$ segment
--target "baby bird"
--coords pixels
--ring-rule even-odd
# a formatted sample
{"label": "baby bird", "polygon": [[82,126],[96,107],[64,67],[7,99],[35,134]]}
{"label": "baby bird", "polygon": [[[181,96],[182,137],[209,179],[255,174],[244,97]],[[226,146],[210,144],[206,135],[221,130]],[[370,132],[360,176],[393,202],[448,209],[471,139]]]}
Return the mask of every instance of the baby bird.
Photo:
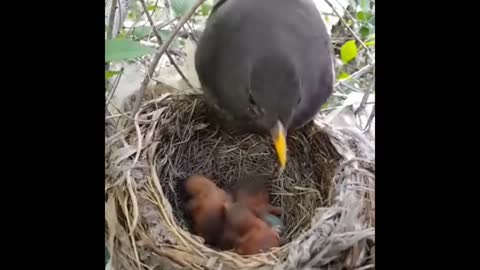
{"label": "baby bird", "polygon": [[187,203],[187,209],[192,218],[194,233],[204,238],[206,244],[214,246],[219,244],[220,237],[219,232],[223,231],[225,220],[225,205],[232,203],[232,198],[227,193],[206,177],[201,175],[192,175],[185,181],[185,189],[190,198]]}
{"label": "baby bird", "polygon": [[275,207],[270,204],[268,192],[265,186],[265,179],[259,176],[255,177],[252,176],[248,179],[244,179],[240,181],[234,192],[235,200],[245,205],[259,217],[262,217],[266,215],[271,214],[275,216],[280,216],[283,211],[280,207]]}
{"label": "baby bird", "polygon": [[232,204],[227,203],[224,205],[225,211],[225,227],[222,242],[232,245],[236,253],[243,255],[251,255],[269,251],[270,248],[280,246],[280,239],[277,233],[261,219],[254,215],[251,210],[241,203],[236,202]]}

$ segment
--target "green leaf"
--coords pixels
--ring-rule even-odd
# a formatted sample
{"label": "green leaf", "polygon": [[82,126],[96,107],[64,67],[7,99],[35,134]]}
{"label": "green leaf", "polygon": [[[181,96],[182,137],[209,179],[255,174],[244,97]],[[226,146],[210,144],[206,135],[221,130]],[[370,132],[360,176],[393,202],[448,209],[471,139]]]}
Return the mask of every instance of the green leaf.
{"label": "green leaf", "polygon": [[[133,32],[133,35],[135,39],[141,39],[149,35],[150,34],[154,35],[153,30],[154,29],[150,26],[138,26],[137,28],[136,26]],[[172,31],[166,30],[159,30],[160,37],[162,38],[162,41],[165,41],[169,36],[171,32]]]}
{"label": "green leaf", "polygon": [[347,73],[342,71],[337,77],[337,80],[342,80],[350,78],[350,75]]}
{"label": "green leaf", "polygon": [[120,72],[118,71],[105,71],[105,78],[108,79],[109,79],[116,75],[120,74]]}
{"label": "green leaf", "polygon": [[321,110],[322,110],[327,108],[329,104],[328,105],[328,101],[326,102],[321,106]]}
{"label": "green leaf", "polygon": [[133,35],[135,39],[140,39],[145,37],[149,35],[152,31],[152,27],[150,26],[139,26],[134,28]]}
{"label": "green leaf", "polygon": [[148,54],[154,53],[155,49],[147,47],[142,45],[138,42],[132,40],[126,39],[120,39],[116,38],[118,39],[106,40],[105,45],[105,62],[134,59]]}
{"label": "green leaf", "polygon": [[359,31],[361,35],[363,40],[367,39],[368,35],[369,35],[371,30],[370,29],[369,27],[364,25],[364,26],[361,27]]}
{"label": "green leaf", "polygon": [[208,16],[208,15],[210,12],[212,8],[212,5],[208,4],[209,3],[205,3],[201,5],[200,14],[203,16]]}
{"label": "green leaf", "polygon": [[375,45],[375,40],[371,41],[369,41],[364,44],[368,47],[376,46]]}
{"label": "green leaf", "polygon": [[357,16],[358,20],[363,21],[368,21],[374,17],[372,13],[371,12],[367,12],[361,11],[357,13]]}
{"label": "green leaf", "polygon": [[195,4],[195,0],[171,0],[171,7],[176,15],[176,16],[180,16],[184,14],[187,11]]}
{"label": "green leaf", "polygon": [[360,0],[359,2],[361,10],[364,11],[369,11],[370,9],[370,0]]}
{"label": "green leaf", "polygon": [[161,30],[159,31],[160,37],[161,37],[163,42],[166,41],[169,37],[171,33],[171,31],[167,30]]}
{"label": "green leaf", "polygon": [[340,50],[340,52],[341,60],[346,64],[348,63],[356,57],[358,52],[357,47],[355,43],[355,40],[350,40],[343,44]]}
{"label": "green leaf", "polygon": [[330,16],[326,15],[324,18],[326,23],[329,23],[330,21]]}
{"label": "green leaf", "polygon": [[157,6],[155,5],[148,5],[147,8],[147,10],[151,12],[157,9]]}
{"label": "green leaf", "polygon": [[127,36],[128,32],[124,29],[123,28],[121,29],[120,30],[117,36],[115,37],[119,39],[121,39],[119,38],[123,39]]}
{"label": "green leaf", "polygon": [[[161,37],[163,42],[164,42],[170,37],[171,33],[171,31],[167,30],[160,30],[159,33]],[[171,48],[176,48],[176,49],[180,48],[180,45],[181,43],[177,37],[172,43],[170,47]]]}

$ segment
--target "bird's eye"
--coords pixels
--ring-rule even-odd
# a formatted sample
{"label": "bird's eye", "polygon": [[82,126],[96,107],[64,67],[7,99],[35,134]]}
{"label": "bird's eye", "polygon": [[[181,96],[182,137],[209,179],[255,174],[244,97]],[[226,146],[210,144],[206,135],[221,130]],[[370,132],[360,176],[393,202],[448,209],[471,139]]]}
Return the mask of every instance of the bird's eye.
{"label": "bird's eye", "polygon": [[301,100],[302,100],[300,96],[297,100],[296,105],[300,104]]}

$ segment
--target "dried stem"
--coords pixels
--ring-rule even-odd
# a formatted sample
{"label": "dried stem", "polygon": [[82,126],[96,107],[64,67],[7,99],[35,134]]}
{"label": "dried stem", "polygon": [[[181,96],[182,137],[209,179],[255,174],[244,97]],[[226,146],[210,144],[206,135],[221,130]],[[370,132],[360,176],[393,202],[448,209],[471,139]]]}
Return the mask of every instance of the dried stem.
{"label": "dried stem", "polygon": [[370,132],[369,131],[371,127],[371,124],[375,116],[375,104],[372,111],[372,112],[369,117],[366,124],[364,131],[364,133]]}
{"label": "dried stem", "polygon": [[[132,118],[136,114],[139,109],[145,93],[145,89],[146,89],[151,77],[152,77],[161,57],[171,44],[184,24],[192,17],[196,10],[205,0],[198,0],[196,4],[190,8],[190,10],[184,15],[180,21],[175,27],[166,42],[164,42],[156,54],[155,54],[147,74],[144,79],[138,92],[136,98],[133,108],[132,113]],[[132,120],[130,118],[127,125],[128,126],[132,125]]]}
{"label": "dried stem", "polygon": [[108,99],[106,103],[107,106],[110,99],[111,100],[115,93],[119,83],[124,71],[124,67],[121,67],[121,68],[118,75],[115,80],[113,85],[108,94]]}
{"label": "dried stem", "polygon": [[[181,17],[179,16],[177,17],[176,17],[172,19],[157,26],[153,26],[154,29],[159,30],[160,30],[165,27],[169,25]],[[138,40],[142,39],[149,36],[150,34],[151,33],[147,34],[138,38]],[[153,14],[153,11],[152,14],[151,13],[150,18]],[[134,28],[135,27],[131,28],[134,29]]]}
{"label": "dried stem", "polygon": [[[145,15],[146,15],[148,20],[152,27],[152,29],[155,35],[160,46],[162,45],[163,41],[160,34],[157,30],[155,26],[154,22],[148,10],[146,5],[145,0],[140,0],[141,3],[144,9]],[[181,70],[177,64],[174,59],[168,51],[166,51],[166,54],[169,60],[180,75],[190,88],[193,88],[192,84],[189,81]]]}
{"label": "dried stem", "polygon": [[[231,269],[260,269],[273,267],[295,269],[313,260],[321,265],[329,263],[357,266],[362,266],[373,263],[372,259],[365,259],[372,254],[367,240],[374,236],[374,161],[358,158],[349,150],[351,144],[361,154],[367,146],[358,133],[344,133],[343,129],[336,130],[326,125],[313,128],[313,123],[291,134],[289,141],[291,151],[289,165],[281,175],[276,173],[277,163],[269,136],[245,134],[234,135],[209,122],[209,107],[203,95],[171,95],[143,103],[134,119],[144,119],[151,116],[158,117],[162,121],[144,124],[135,120],[135,128],[127,132],[128,143],[123,148],[115,144],[116,138],[106,147],[107,159],[112,166],[106,168],[106,196],[112,196],[122,204],[124,218],[112,223],[117,226],[115,255],[120,255],[120,246],[134,246],[128,250],[129,261],[122,262],[126,269],[134,269],[141,263],[152,265],[153,260],[169,254],[189,269],[218,269],[217,265],[224,265]],[[185,178],[194,173],[202,173],[212,179],[222,188],[234,187],[243,178],[253,174],[270,178],[268,190],[272,191],[272,204],[279,206],[282,200],[286,215],[284,221],[286,239],[295,241],[266,253],[243,257],[230,251],[219,251],[204,244],[203,240],[188,231],[191,227],[183,204],[184,194],[180,186]],[[351,247],[365,255],[345,260],[344,255]],[[162,251],[162,255],[153,254],[150,248]],[[301,249],[301,244],[316,248]]]}
{"label": "dried stem", "polygon": [[366,105],[368,101],[368,99],[372,91],[375,86],[375,80],[371,83],[370,87],[365,93],[363,97],[360,105],[354,113],[357,114],[358,114],[365,109]]}
{"label": "dried stem", "polygon": [[109,16],[109,20],[107,32],[107,39],[112,39],[113,35],[113,26],[116,13],[117,0],[112,0],[112,3]]}

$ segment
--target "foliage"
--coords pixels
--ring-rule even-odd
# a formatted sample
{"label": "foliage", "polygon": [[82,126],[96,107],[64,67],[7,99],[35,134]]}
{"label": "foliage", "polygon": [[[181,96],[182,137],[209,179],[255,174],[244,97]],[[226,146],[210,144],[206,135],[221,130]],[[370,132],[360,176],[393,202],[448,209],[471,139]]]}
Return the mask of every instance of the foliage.
{"label": "foliage", "polygon": [[105,62],[108,62],[124,60],[129,60],[149,54],[153,53],[155,50],[152,48],[147,47],[142,45],[138,42],[134,41],[130,39],[117,38],[110,40],[106,40],[105,45]]}
{"label": "foliage", "polygon": [[171,7],[176,16],[182,16],[186,12],[195,4],[195,0],[172,0],[170,1]]}
{"label": "foliage", "polygon": [[375,2],[371,0],[351,0],[349,8],[347,10],[351,15],[345,16],[348,25],[355,33],[360,40],[355,37],[349,38],[340,44],[339,52],[339,56],[344,66],[338,71],[337,79],[338,81],[352,78],[349,76],[365,65],[364,61],[371,61],[365,53],[365,46],[370,50],[375,50],[375,17],[374,6]]}
{"label": "foliage", "polygon": [[342,61],[346,64],[348,63],[356,57],[358,52],[357,47],[355,43],[355,40],[350,40],[343,44],[340,50],[340,56]]}

